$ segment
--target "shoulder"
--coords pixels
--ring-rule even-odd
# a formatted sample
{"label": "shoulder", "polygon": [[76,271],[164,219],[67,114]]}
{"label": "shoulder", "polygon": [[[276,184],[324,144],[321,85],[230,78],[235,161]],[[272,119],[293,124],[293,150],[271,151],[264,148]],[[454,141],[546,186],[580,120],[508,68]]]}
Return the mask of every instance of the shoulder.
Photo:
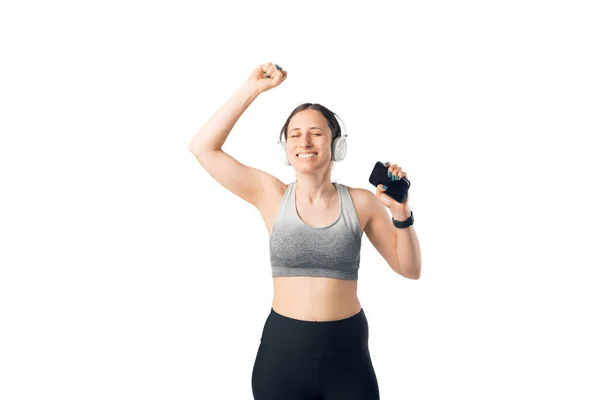
{"label": "shoulder", "polygon": [[359,213],[365,216],[367,221],[371,218],[371,212],[374,203],[377,199],[374,193],[366,189],[360,188],[356,188],[345,185],[346,186],[356,209]]}
{"label": "shoulder", "polygon": [[368,201],[371,196],[375,198],[374,193],[367,189],[355,187],[352,187],[343,183],[339,182],[336,183],[340,185],[346,187],[351,196],[357,201],[363,202]]}
{"label": "shoulder", "polygon": [[347,185],[343,185],[348,189],[348,191],[355,202],[362,204],[368,204],[372,196],[374,199],[374,194],[370,191],[366,189],[360,188],[351,187]]}

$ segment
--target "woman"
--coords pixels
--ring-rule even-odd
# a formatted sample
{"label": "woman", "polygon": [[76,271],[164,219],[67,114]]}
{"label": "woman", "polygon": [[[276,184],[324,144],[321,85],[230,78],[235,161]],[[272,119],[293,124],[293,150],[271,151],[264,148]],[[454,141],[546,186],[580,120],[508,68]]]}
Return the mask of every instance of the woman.
{"label": "woman", "polygon": [[[332,163],[343,158],[345,150],[339,124],[334,114],[322,105],[307,103],[295,108],[280,132],[285,141],[281,143],[287,162],[296,170],[296,181],[287,185],[272,175],[242,164],[221,149],[226,138],[241,115],[260,93],[276,87],[286,80],[288,73],[275,64],[267,63],[255,69],[243,85],[205,124],[190,143],[189,148],[209,174],[230,191],[252,204],[260,211],[269,233],[274,294],[272,307],[265,323],[251,378],[253,397],[258,400],[276,399],[379,400],[379,390],[368,347],[368,322],[357,296],[357,284],[362,232],[366,235],[395,272],[412,280],[420,277],[420,250],[407,202],[399,203],[383,193],[387,188],[379,184],[375,194],[365,189],[353,188],[330,181]],[[396,164],[386,163],[390,175],[400,179],[407,174]],[[392,221],[384,207],[391,209]]]}

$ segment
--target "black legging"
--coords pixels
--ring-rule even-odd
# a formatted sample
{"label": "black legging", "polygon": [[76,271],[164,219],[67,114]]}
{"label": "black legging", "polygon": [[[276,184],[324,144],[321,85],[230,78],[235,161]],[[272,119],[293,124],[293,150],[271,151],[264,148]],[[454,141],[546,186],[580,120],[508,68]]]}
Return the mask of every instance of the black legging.
{"label": "black legging", "polygon": [[368,346],[368,323],[363,310],[353,316],[341,320],[331,321],[305,321],[283,316],[272,309],[265,323],[252,374],[252,391],[255,400],[379,400],[379,389]]}

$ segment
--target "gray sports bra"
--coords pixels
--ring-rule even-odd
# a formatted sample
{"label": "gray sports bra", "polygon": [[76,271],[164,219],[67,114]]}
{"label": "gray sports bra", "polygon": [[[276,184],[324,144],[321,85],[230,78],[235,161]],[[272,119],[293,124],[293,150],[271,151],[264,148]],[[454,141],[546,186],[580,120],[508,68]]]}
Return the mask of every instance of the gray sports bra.
{"label": "gray sports bra", "polygon": [[347,187],[342,184],[333,182],[338,192],[340,202],[339,206],[338,217],[333,223],[325,227],[312,227],[303,222],[297,214],[295,198],[296,180],[287,186],[287,188],[280,202],[270,239],[270,258],[273,277],[282,276],[301,276],[326,277],[347,280],[357,280],[360,261],[360,254],[362,234],[358,217]]}

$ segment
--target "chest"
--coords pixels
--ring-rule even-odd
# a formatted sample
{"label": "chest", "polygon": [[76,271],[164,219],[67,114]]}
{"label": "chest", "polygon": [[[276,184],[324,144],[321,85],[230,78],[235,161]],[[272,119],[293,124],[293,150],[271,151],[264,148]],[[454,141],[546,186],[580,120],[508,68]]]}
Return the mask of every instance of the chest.
{"label": "chest", "polygon": [[[306,224],[313,227],[325,227],[330,225],[337,220],[341,211],[338,199],[330,204],[321,207],[313,206],[299,202],[295,203],[296,212],[299,218]],[[260,211],[268,231],[269,237],[271,236],[274,223],[280,203],[285,191],[285,187],[272,195]],[[364,230],[368,220],[368,210],[364,196],[359,190],[348,187],[348,191],[358,218],[362,232]]]}

